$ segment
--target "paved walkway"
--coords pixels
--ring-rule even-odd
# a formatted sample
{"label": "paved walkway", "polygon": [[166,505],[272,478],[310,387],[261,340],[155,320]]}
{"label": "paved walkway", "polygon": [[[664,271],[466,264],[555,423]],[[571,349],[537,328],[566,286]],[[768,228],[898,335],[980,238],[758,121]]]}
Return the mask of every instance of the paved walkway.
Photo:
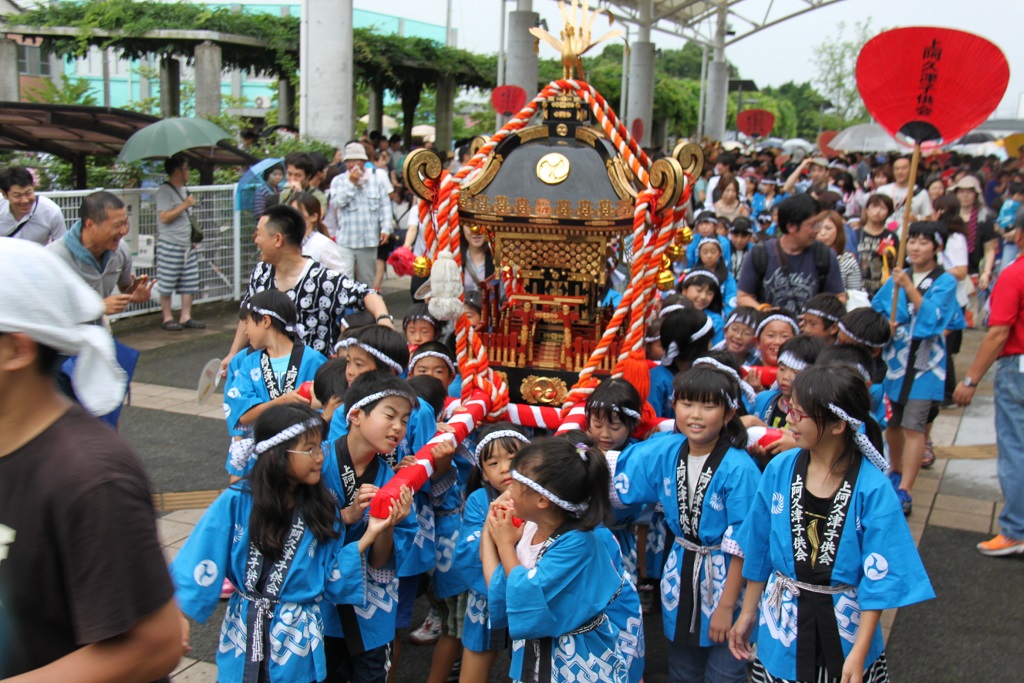
{"label": "paved walkway", "polygon": [[[932,434],[938,460],[932,468],[922,472],[915,486],[913,515],[907,520],[915,541],[919,542],[926,526],[931,525],[987,534],[998,532],[997,518],[1002,501],[996,477],[991,372],[980,385],[973,405],[965,409],[944,410],[936,420]],[[132,384],[131,405],[122,419],[122,429],[145,427],[163,415],[183,420],[176,430],[198,430],[224,420],[218,400],[203,406],[197,405],[194,385],[209,348],[227,347],[237,319],[229,312],[207,318],[208,330],[172,335],[160,330],[156,320],[132,323],[132,330],[118,335],[122,341],[148,354],[161,360],[140,374],[145,378],[157,377],[166,384],[140,381]],[[168,562],[180,549],[205,510],[226,484],[226,478],[205,477],[177,490],[157,482],[154,503],[159,514],[158,533]],[[208,662],[184,657],[172,677],[175,683],[216,681],[216,666]],[[396,279],[385,282],[385,293],[397,320],[407,307],[408,280]],[[961,369],[971,362],[983,335],[980,331],[967,332],[959,359]],[[889,610],[882,617],[883,632],[887,638],[897,613]],[[226,434],[221,443],[205,445],[221,459],[227,441]],[[142,453],[155,480],[151,460],[160,454]],[[124,425],[127,420],[139,420],[142,424]],[[167,455],[174,458],[173,446]]]}

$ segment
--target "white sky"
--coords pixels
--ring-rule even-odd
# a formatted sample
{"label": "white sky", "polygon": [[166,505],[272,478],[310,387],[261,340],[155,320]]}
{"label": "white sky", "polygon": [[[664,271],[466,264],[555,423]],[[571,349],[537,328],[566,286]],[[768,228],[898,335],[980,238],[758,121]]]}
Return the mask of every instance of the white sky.
{"label": "white sky", "polygon": [[[1018,98],[1024,91],[1024,72],[1014,68],[1024,62],[1024,41],[1020,36],[1021,16],[1017,0],[847,0],[821,9],[815,10],[749,37],[729,48],[725,56],[739,68],[742,77],[752,79],[760,86],[777,85],[790,80],[800,82],[813,79],[816,73],[812,49],[826,37],[836,36],[838,22],[852,23],[870,17],[872,26],[890,28],[915,25],[931,25],[957,28],[983,36],[1002,48],[1011,67],[1010,83],[1003,101],[993,116],[1016,117]],[[453,7],[453,24],[458,30],[458,46],[478,53],[497,52],[501,0],[451,0]],[[355,0],[355,7],[442,25],[446,23],[446,0]],[[533,8],[545,19],[554,34],[562,25],[555,0],[533,0]],[[660,47],[681,48],[683,41],[655,31],[651,39]],[[755,0],[736,6],[741,13],[747,4],[752,15],[762,3]],[[542,45],[541,57],[556,57],[555,51]],[[509,11],[515,8],[515,1],[506,4]]]}

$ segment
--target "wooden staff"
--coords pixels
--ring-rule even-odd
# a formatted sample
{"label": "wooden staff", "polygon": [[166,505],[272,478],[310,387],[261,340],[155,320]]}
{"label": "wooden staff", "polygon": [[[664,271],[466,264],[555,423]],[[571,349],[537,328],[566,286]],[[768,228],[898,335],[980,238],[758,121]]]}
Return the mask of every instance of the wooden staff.
{"label": "wooden staff", "polygon": [[[915,142],[911,163],[908,192],[905,203],[901,237],[895,266],[903,270],[906,253],[906,243],[908,238],[909,226],[911,215],[912,202],[915,195],[917,174],[921,152],[921,142]],[[890,323],[895,322],[896,318],[900,287],[894,281],[893,296]]]}

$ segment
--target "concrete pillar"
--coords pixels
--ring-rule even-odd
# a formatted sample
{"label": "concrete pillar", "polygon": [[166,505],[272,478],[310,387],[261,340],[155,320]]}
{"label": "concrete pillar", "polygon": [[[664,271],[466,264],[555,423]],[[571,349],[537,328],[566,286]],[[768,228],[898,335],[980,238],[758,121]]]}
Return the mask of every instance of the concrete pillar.
{"label": "concrete pillar", "polygon": [[300,131],[302,135],[339,147],[352,137],[354,128],[352,96],[354,86],[353,33],[353,0],[303,0],[302,7],[300,37]]}
{"label": "concrete pillar", "polygon": [[505,65],[505,84],[522,87],[527,94],[527,102],[531,101],[538,92],[538,56],[534,51],[535,38],[529,33],[529,29],[537,25],[540,17],[536,12],[522,10],[523,3],[519,2],[520,9],[509,13],[508,24],[508,47]]}
{"label": "concrete pillar", "polygon": [[629,84],[627,98],[628,119],[625,126],[632,132],[634,121],[638,119],[642,121],[643,133],[638,142],[645,148],[650,146],[653,123],[654,68],[655,46],[652,42],[636,42],[631,46],[630,55]]}
{"label": "concrete pillar", "polygon": [[14,40],[0,37],[0,101],[16,102],[20,101],[20,90],[17,53],[17,45]]}
{"label": "concrete pillar", "polygon": [[230,72],[230,90],[232,98],[239,99],[243,97],[243,81],[244,75],[241,70],[235,69]]}
{"label": "concrete pillar", "polygon": [[724,140],[726,131],[726,124],[728,89],[729,78],[728,65],[725,60],[725,42],[727,27],[727,9],[721,6],[718,11],[716,30],[713,47],[713,59],[708,65],[708,92],[706,104],[707,110],[705,121],[707,137],[713,140]]}
{"label": "concrete pillar", "polygon": [[109,48],[99,50],[101,59],[102,71],[102,81],[103,107],[111,107],[111,101],[110,61],[111,57]]}
{"label": "concrete pillar", "polygon": [[64,71],[65,65],[64,59],[58,55],[50,53],[47,57],[50,70],[50,81],[58,88],[63,86],[65,75]]}
{"label": "concrete pillar", "polygon": [[222,54],[221,47],[207,40],[194,47],[195,97],[195,112],[197,116],[218,116],[221,112],[222,99],[221,94]]}
{"label": "concrete pillar", "polygon": [[292,128],[296,127],[295,112],[295,99],[296,95],[294,86],[288,78],[284,77],[279,77],[278,84],[278,124]]}
{"label": "concrete pillar", "polygon": [[368,116],[367,131],[380,131],[383,135],[384,95],[384,87],[376,85],[371,88],[368,100],[369,109]]}
{"label": "concrete pillar", "polygon": [[180,116],[181,109],[180,96],[180,79],[181,63],[175,55],[162,55],[160,62],[160,112],[162,117],[167,118]]}
{"label": "concrete pillar", "polygon": [[454,78],[446,75],[438,77],[435,90],[436,98],[435,121],[436,135],[435,146],[443,155],[452,149],[455,90]]}

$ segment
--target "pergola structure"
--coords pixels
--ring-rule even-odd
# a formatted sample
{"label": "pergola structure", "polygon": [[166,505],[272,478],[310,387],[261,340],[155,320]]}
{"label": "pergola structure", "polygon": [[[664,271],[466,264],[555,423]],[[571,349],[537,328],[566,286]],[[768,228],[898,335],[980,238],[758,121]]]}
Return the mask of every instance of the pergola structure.
{"label": "pergola structure", "polygon": [[[19,151],[42,151],[72,162],[76,188],[83,189],[87,188],[86,163],[89,156],[117,156],[127,139],[140,129],[161,120],[157,117],[115,108],[14,102],[0,102],[0,150]],[[221,142],[212,147],[188,149],[181,153],[189,159],[191,167],[199,169],[204,184],[212,183],[213,167],[217,165],[247,166],[258,161],[255,157],[225,142]]]}
{"label": "pergola structure", "polygon": [[[621,118],[631,124],[640,119],[641,146],[651,146],[655,46],[650,35],[655,31],[698,43],[712,50],[712,60],[706,63],[702,77],[702,96],[706,82],[707,91],[701,113],[706,135],[713,139],[723,139],[725,134],[726,107],[729,84],[728,66],[725,59],[725,48],[752,35],[805,13],[834,4],[843,0],[596,0],[592,6],[610,11],[616,18],[637,25],[637,38],[630,43],[627,93]],[[516,10],[509,14],[508,56],[506,63],[506,83],[521,86],[531,95],[536,91],[537,60],[533,52],[533,39],[528,33],[529,27],[537,25],[539,17],[533,10],[533,0],[517,0]]]}

